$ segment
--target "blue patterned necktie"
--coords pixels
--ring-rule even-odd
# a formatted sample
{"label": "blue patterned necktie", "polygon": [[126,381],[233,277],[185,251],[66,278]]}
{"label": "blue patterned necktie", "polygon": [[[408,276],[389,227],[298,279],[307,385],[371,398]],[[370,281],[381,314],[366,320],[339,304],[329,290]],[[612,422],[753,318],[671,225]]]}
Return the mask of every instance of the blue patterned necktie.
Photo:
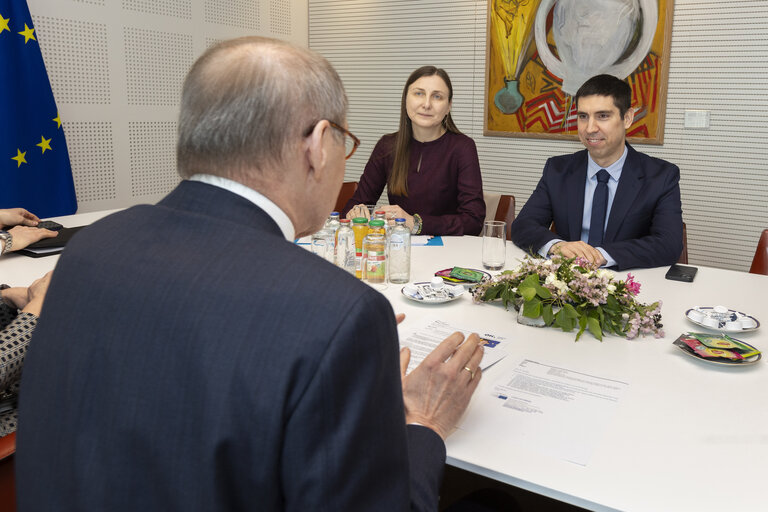
{"label": "blue patterned necktie", "polygon": [[599,247],[603,244],[604,231],[608,201],[608,182],[610,175],[605,169],[601,169],[596,175],[598,182],[594,192],[592,204],[590,227],[589,231],[588,244],[594,247]]}

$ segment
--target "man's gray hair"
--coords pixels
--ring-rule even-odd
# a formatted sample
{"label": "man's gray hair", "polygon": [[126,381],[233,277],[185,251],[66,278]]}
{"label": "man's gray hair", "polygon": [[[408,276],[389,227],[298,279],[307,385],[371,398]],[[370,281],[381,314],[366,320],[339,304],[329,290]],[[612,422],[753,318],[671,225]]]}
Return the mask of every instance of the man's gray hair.
{"label": "man's gray hair", "polygon": [[317,121],[324,119],[343,125],[346,119],[347,99],[340,77],[327,60],[315,52],[278,40],[260,37],[245,37],[220,43],[207,50],[193,65],[185,80],[182,92],[178,130],[177,161],[179,175],[186,178],[198,173],[212,174],[243,181],[248,171],[281,164],[289,149],[300,140]]}

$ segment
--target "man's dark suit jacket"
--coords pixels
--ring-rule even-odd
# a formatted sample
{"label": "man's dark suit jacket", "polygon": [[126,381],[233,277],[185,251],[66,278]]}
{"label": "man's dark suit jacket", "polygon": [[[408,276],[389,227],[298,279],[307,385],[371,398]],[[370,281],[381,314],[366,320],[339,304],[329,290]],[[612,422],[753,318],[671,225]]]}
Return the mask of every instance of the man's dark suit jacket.
{"label": "man's dark suit jacket", "polygon": [[[678,167],[666,161],[640,153],[627,144],[628,152],[614,198],[601,247],[615,260],[618,270],[669,265],[677,261],[682,251],[682,216]],[[510,228],[513,242],[526,251],[536,252],[550,240],[557,238],[567,241],[580,241],[587,171],[587,150],[548,159],[539,183]],[[557,233],[553,233],[548,229],[553,220]]]}
{"label": "man's dark suit jacket", "polygon": [[445,456],[444,442],[430,428],[405,425],[396,326],[392,309],[384,296],[303,248],[286,241],[275,222],[252,203],[228,191],[204,183],[184,181],[157,206],[137,206],[99,221],[74,237],[58,263],[24,369],[16,461],[19,505],[22,511],[63,510],[137,511],[308,510],[346,511],[435,509]]}

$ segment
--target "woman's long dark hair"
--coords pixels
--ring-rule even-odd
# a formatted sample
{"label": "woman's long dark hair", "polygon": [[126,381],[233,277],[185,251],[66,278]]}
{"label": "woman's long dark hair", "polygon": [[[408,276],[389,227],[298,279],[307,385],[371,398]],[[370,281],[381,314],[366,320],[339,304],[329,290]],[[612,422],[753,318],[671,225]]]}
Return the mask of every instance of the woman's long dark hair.
{"label": "woman's long dark hair", "polygon": [[[447,85],[449,102],[452,101],[453,93],[451,81],[446,71],[434,66],[424,66],[415,70],[409,77],[404,87],[401,100],[401,109],[399,129],[395,136],[393,169],[388,181],[388,190],[390,194],[408,197],[407,177],[409,168],[410,144],[413,135],[412,124],[406,110],[406,99],[410,85],[420,78],[426,76],[439,76]],[[450,111],[442,121],[443,127],[448,131],[459,134],[461,133],[453,121]]]}

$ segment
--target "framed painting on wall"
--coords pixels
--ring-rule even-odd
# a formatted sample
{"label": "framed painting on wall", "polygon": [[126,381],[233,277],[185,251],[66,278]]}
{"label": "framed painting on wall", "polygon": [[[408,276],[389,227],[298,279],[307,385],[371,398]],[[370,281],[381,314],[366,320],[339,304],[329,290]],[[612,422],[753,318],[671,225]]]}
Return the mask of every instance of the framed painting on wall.
{"label": "framed painting on wall", "polygon": [[635,120],[627,132],[629,142],[663,144],[673,5],[673,0],[488,0],[484,135],[577,140],[577,121],[573,95],[588,78],[605,73],[626,80],[632,88],[632,106],[635,110]]}

